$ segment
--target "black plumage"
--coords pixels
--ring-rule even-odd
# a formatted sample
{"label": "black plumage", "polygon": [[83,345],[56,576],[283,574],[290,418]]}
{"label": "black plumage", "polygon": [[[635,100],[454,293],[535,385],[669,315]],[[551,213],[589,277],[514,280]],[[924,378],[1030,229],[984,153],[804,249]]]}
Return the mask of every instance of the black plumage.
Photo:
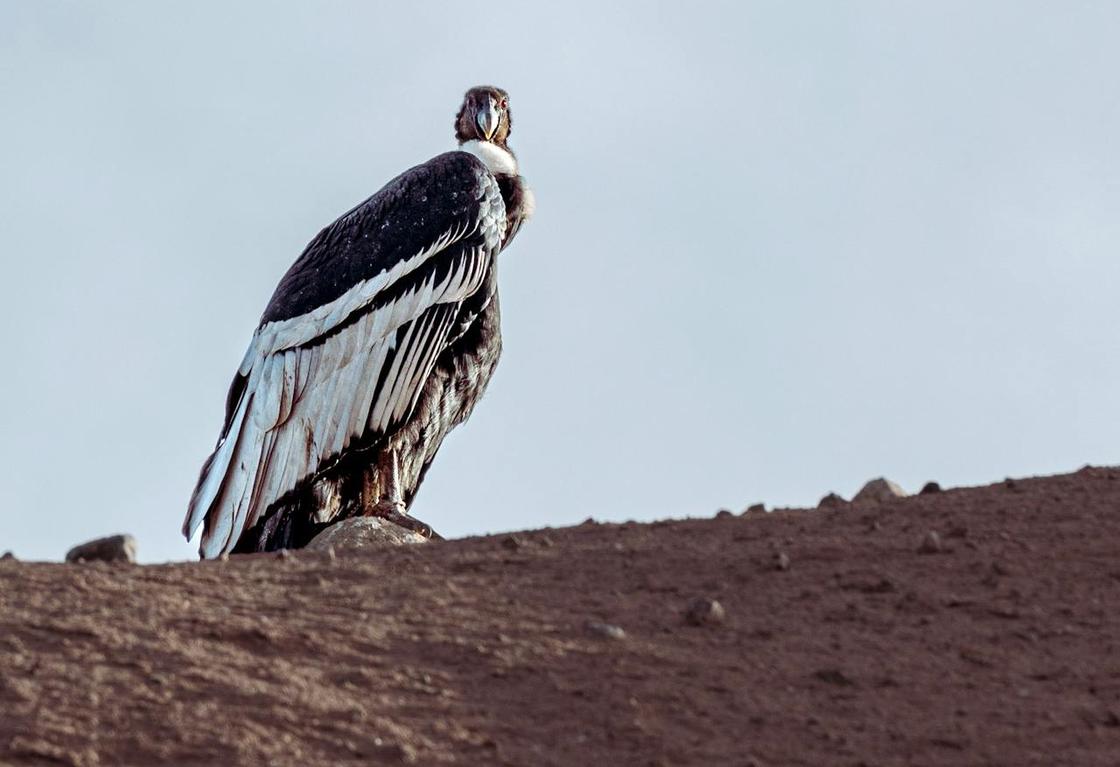
{"label": "black plumage", "polygon": [[351,515],[378,514],[409,525],[408,509],[445,435],[469,416],[493,374],[501,349],[495,259],[531,213],[532,200],[506,142],[511,126],[507,95],[498,88],[484,87],[469,90],[455,122],[461,151],[445,153],[409,170],[320,232],[279,282],[229,392],[221,438],[202,469],[183,528],[188,538],[202,524],[201,553],[205,558],[232,551],[262,551],[303,546],[324,527]]}
{"label": "black plumage", "polygon": [[481,178],[486,169],[478,158],[465,152],[448,152],[406,171],[388,183],[380,190],[320,231],[282,278],[261,318],[261,325],[305,314],[339,297],[359,282],[370,279],[415,254],[419,245],[435,242],[450,227],[468,228],[479,216],[479,199],[482,195]]}

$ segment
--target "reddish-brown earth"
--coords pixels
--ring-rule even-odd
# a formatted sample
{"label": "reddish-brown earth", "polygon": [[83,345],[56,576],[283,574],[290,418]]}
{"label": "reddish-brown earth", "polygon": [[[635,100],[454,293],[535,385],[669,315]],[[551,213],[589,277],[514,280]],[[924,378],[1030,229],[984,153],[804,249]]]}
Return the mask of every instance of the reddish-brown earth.
{"label": "reddish-brown earth", "polygon": [[[892,503],[652,524],[599,525],[339,554],[256,555],[215,562],[151,566],[0,562],[0,765],[256,765],[420,764],[505,765],[1118,765],[1120,757],[1120,470],[1099,469],[920,496]],[[725,621],[691,626],[682,616],[697,597],[719,600]],[[940,535],[941,552],[918,553],[929,531]],[[618,625],[626,637],[611,638],[588,622]],[[788,569],[776,567],[779,552],[788,555]]]}

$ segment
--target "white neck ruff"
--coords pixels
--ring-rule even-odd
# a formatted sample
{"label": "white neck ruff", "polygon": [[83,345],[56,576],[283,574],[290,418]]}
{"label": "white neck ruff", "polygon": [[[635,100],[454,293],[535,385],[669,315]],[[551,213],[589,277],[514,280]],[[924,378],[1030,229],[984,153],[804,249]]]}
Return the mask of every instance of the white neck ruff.
{"label": "white neck ruff", "polygon": [[474,140],[470,140],[460,145],[459,150],[473,154],[481,160],[494,175],[517,175],[518,171],[517,161],[509,151],[491,142]]}

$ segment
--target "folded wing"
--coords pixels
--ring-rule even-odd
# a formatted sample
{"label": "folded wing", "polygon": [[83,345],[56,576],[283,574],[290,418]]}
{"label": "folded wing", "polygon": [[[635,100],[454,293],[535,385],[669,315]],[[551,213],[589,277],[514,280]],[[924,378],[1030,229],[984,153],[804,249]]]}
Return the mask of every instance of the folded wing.
{"label": "folded wing", "polygon": [[230,551],[270,506],[338,458],[353,442],[391,433],[411,412],[439,354],[447,347],[463,301],[480,289],[504,236],[505,212],[497,184],[481,164],[465,153],[450,153],[408,172],[321,232],[281,282],[253,338],[229,392],[222,436],[203,468],[182,530],[189,539],[202,523],[200,553],[207,559]]}

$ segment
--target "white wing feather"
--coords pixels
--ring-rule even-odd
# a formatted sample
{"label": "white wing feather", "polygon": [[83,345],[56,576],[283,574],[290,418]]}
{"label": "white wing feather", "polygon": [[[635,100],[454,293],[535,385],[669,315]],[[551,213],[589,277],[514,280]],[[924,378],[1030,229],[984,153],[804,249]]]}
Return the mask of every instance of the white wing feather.
{"label": "white wing feather", "polygon": [[[262,326],[254,336],[238,372],[248,378],[225,437],[209,461],[191,502],[183,532],[190,538],[204,518],[208,521],[199,548],[206,559],[231,551],[245,530],[254,526],[264,511],[370,427],[385,431],[410,411],[450,331],[452,308],[483,285],[489,254],[497,251],[505,222],[485,205],[476,229],[453,228],[425,250],[351,289],[345,295],[302,316]],[[434,274],[418,287],[372,309],[368,309],[386,289],[442,251],[478,231],[486,244],[462,251],[458,262],[437,285]],[[368,312],[363,317],[340,328],[356,310]],[[391,366],[378,389],[384,365]],[[398,333],[403,329],[400,348],[396,349]]]}

